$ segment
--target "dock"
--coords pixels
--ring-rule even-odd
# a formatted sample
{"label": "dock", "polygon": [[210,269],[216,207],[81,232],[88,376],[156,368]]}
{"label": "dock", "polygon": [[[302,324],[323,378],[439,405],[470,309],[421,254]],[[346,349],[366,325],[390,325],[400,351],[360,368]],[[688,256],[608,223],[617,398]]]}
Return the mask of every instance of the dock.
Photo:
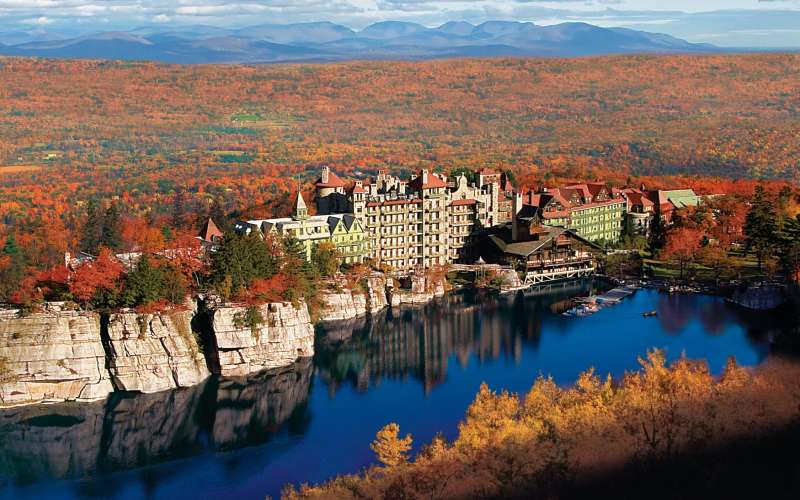
{"label": "dock", "polygon": [[596,296],[574,299],[576,306],[562,314],[569,316],[588,316],[598,312],[601,308],[610,307],[618,304],[625,298],[634,294],[638,288],[625,286],[623,287],[618,287]]}

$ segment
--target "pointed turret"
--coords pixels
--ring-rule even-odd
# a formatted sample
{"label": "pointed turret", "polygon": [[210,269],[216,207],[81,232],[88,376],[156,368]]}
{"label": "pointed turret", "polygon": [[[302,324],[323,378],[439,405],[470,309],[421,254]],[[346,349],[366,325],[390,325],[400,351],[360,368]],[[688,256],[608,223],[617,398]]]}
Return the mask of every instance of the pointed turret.
{"label": "pointed turret", "polygon": [[302,191],[298,190],[295,213],[295,219],[300,220],[304,220],[308,218],[308,212],[307,207],[302,194]]}

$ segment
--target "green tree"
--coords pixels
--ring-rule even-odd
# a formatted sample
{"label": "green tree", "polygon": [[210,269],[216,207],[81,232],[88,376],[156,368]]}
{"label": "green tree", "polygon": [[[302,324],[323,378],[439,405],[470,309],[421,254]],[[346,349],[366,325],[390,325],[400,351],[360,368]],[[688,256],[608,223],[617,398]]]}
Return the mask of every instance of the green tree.
{"label": "green tree", "polygon": [[185,194],[183,189],[177,189],[174,195],[171,219],[171,224],[173,228],[179,229],[184,228],[186,211]]}
{"label": "green tree", "polygon": [[303,298],[311,298],[316,290],[316,282],[318,277],[313,265],[306,258],[306,249],[304,243],[293,237],[290,236],[283,239],[282,243],[283,249],[283,256],[282,271],[290,280],[290,284],[286,292],[286,296],[287,300],[294,301]]}
{"label": "green tree", "polygon": [[0,254],[0,298],[7,300],[10,293],[16,290],[25,275],[28,260],[23,250],[17,243],[12,232],[7,238]]}
{"label": "green tree", "polygon": [[777,242],[777,226],[776,213],[772,201],[768,199],[763,186],[756,187],[750,209],[747,214],[744,226],[744,233],[746,237],[746,246],[748,250],[754,252],[758,260],[758,269],[761,270],[765,259],[774,248]]}
{"label": "green tree", "polygon": [[249,287],[254,280],[270,278],[277,272],[279,262],[277,256],[273,254],[265,243],[257,233],[253,233],[243,236],[233,233],[226,233],[218,249],[212,256],[210,277],[210,283],[223,297],[228,298],[236,295]]}
{"label": "green tree", "polygon": [[171,262],[158,262],[155,266],[151,256],[144,254],[137,264],[135,269],[126,275],[122,297],[122,304],[128,307],[135,307],[154,303],[165,300],[172,304],[180,304],[185,300],[187,293],[187,288],[184,276]]}
{"label": "green tree", "polygon": [[166,286],[164,273],[159,269],[155,267],[151,264],[150,259],[147,255],[143,255],[133,271],[128,274],[125,280],[122,298],[124,305],[132,307],[153,303],[163,298],[163,294]]}
{"label": "green tree", "polygon": [[781,252],[781,263],[788,278],[793,281],[798,281],[800,278],[800,214],[793,218],[788,218],[783,227],[780,240]]}
{"label": "green tree", "polygon": [[652,252],[662,249],[666,243],[667,235],[666,224],[660,215],[656,214],[650,227],[649,240],[649,245]]}
{"label": "green tree", "polygon": [[89,201],[87,208],[87,214],[81,237],[80,246],[81,250],[90,254],[96,254],[100,244],[103,232],[104,222],[104,213],[98,202],[94,199]]}
{"label": "green tree", "polygon": [[117,203],[111,203],[106,210],[103,218],[100,239],[100,245],[101,245],[113,250],[119,250],[122,246],[122,240],[121,217]]}
{"label": "green tree", "polygon": [[338,251],[333,243],[327,242],[323,242],[318,244],[314,245],[312,252],[312,262],[318,274],[326,278],[330,278],[340,271],[341,259]]}

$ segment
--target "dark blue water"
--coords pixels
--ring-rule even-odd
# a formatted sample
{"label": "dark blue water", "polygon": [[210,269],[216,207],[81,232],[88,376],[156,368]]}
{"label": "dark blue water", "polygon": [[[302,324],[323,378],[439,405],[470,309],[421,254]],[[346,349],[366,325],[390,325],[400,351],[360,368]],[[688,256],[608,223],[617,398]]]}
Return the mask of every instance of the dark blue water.
{"label": "dark blue water", "polygon": [[[278,496],[284,483],[318,482],[344,472],[354,472],[373,462],[369,444],[377,430],[390,421],[399,423],[403,432],[412,432],[417,445],[428,441],[439,431],[454,438],[458,423],[482,382],[524,394],[539,374],[551,374],[558,383],[569,384],[588,366],[617,377],[638,367],[637,358],[656,346],[665,349],[670,360],[683,355],[707,360],[712,371],[718,374],[731,354],[744,365],[757,365],[770,354],[770,339],[784,328],[781,318],[746,314],[718,298],[698,295],[669,295],[643,289],[619,305],[582,319],[558,315],[568,297],[590,293],[591,283],[558,285],[555,290],[508,297],[459,293],[426,307],[379,315],[372,320],[319,330],[315,358],[281,370],[237,381],[212,379],[194,388],[149,395],[116,395],[106,402],[93,404],[66,404],[10,410],[0,413],[0,494],[10,497],[204,498],[209,497],[263,498],[267,495]],[[642,311],[658,310],[658,318],[643,318]]]}

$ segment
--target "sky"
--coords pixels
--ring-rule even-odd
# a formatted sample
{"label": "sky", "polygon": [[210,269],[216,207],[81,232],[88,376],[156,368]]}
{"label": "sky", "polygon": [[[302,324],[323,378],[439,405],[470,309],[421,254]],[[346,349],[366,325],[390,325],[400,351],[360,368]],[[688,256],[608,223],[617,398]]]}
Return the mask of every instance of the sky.
{"label": "sky", "polygon": [[555,0],[549,1],[527,0],[182,0],[0,0],[0,31],[25,30],[43,30],[55,33],[83,34],[90,32],[124,30],[153,25],[170,26],[198,24],[226,27],[238,27],[269,23],[283,24],[296,22],[329,21],[360,29],[372,23],[387,20],[413,21],[432,27],[453,20],[477,23],[489,20],[529,21],[539,24],[582,21],[602,26],[617,26],[666,33],[695,42],[707,42],[729,47],[800,48],[800,0]]}

